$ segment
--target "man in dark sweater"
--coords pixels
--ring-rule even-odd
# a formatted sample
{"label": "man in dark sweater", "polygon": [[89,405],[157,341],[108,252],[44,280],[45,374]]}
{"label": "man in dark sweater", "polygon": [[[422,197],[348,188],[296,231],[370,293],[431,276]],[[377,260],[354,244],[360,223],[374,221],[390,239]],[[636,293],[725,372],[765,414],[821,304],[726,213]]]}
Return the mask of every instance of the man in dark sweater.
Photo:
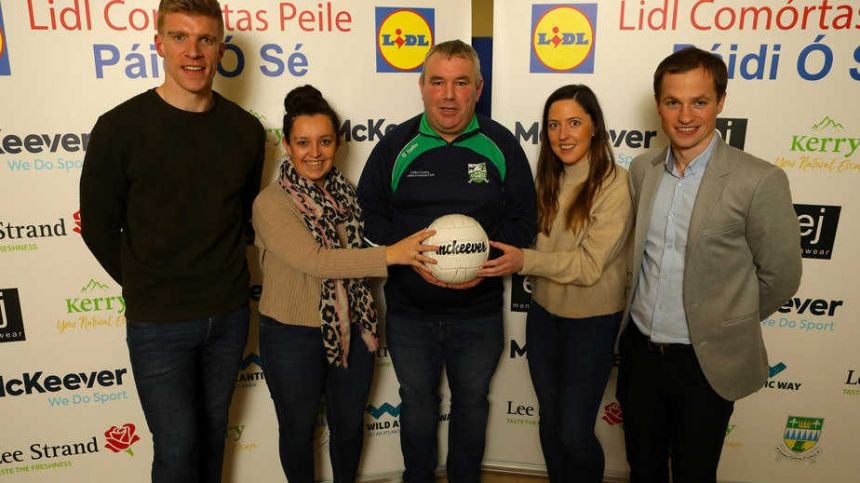
{"label": "man in dark sweater", "polygon": [[[471,216],[481,224],[491,239],[522,247],[530,244],[536,234],[536,212],[533,180],[526,156],[512,134],[497,122],[475,115],[475,107],[483,86],[478,58],[473,48],[459,40],[438,44],[427,53],[419,84],[426,112],[406,121],[387,134],[371,153],[358,184],[358,197],[365,216],[366,237],[373,244],[389,244],[424,227],[443,214],[461,213]],[[401,444],[405,465],[405,482],[435,482],[441,372],[445,368],[451,393],[451,406],[447,466],[448,480],[460,483],[478,482],[485,444],[489,384],[503,349],[502,284],[500,277],[454,285],[443,283],[425,271],[391,267],[385,289],[387,311],[386,339],[401,390]]]}
{"label": "man in dark sweater", "polygon": [[100,117],[92,132],[81,177],[80,194],[82,237],[98,261],[122,287],[127,307],[127,342],[136,386],[154,444],[153,482],[220,482],[229,404],[247,336],[249,277],[246,261],[246,231],[251,203],[258,191],[265,148],[265,134],[259,122],[240,107],[212,91],[212,81],[224,50],[224,27],[218,0],[161,0],[158,13],[157,51],[164,60],[164,84],[126,101]]}

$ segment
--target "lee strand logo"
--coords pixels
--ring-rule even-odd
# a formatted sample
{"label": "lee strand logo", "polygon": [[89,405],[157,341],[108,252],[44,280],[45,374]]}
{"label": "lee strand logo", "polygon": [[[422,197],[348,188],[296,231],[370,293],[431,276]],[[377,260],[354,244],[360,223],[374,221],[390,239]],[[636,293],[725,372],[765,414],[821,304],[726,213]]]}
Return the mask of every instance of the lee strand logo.
{"label": "lee strand logo", "polygon": [[0,4],[0,76],[7,76],[11,75],[11,71],[9,57],[9,50],[6,35],[6,31],[3,17],[2,4]]}
{"label": "lee strand logo", "polygon": [[26,340],[20,302],[19,292],[17,288],[5,288],[0,290],[0,343],[5,342],[9,342],[22,341]]}
{"label": "lee strand logo", "polygon": [[113,425],[105,431],[104,435],[106,442],[104,447],[115,453],[124,452],[130,456],[134,456],[131,446],[140,440],[140,437],[135,434],[136,428],[134,424],[130,423],[126,423],[119,427]]}
{"label": "lee strand logo", "polygon": [[594,73],[594,47],[596,36],[597,14],[597,4],[537,4],[532,6],[532,21],[530,67],[531,73]]}
{"label": "lee strand logo", "polygon": [[802,257],[814,259],[831,259],[841,210],[841,206],[795,204],[794,206],[800,226]]}
{"label": "lee strand logo", "polygon": [[381,73],[418,72],[422,65],[426,54],[434,44],[435,26],[435,9],[428,8],[377,7],[375,12],[376,18],[376,70]]}

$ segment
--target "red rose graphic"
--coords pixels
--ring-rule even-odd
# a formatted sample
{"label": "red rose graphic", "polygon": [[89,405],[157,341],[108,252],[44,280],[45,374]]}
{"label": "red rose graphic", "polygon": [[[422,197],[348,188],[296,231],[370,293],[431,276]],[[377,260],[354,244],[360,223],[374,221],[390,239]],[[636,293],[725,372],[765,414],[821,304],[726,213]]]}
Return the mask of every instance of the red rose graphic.
{"label": "red rose graphic", "polygon": [[73,231],[79,234],[81,233],[81,219],[80,210],[79,210],[74,213],[73,214],[73,218],[75,225],[73,228]]}
{"label": "red rose graphic", "polygon": [[604,407],[605,414],[600,418],[610,425],[615,425],[623,423],[623,417],[620,405],[618,402],[612,402]]}
{"label": "red rose graphic", "polygon": [[125,450],[129,455],[134,456],[131,446],[141,438],[135,434],[135,424],[127,423],[120,427],[113,426],[104,433],[106,439],[106,443],[105,447],[116,453],[120,451]]}

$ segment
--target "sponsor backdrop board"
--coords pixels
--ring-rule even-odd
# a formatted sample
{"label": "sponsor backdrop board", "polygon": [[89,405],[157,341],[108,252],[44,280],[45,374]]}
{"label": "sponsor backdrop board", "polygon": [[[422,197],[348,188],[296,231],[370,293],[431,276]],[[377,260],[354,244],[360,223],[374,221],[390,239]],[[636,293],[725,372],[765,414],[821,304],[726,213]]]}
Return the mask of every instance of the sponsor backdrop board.
{"label": "sponsor backdrop board", "polygon": [[[90,130],[99,115],[122,101],[163,81],[163,67],[152,45],[158,1],[60,0],[0,0],[0,249],[0,402],[7,417],[0,435],[0,481],[45,482],[148,481],[152,439],[140,408],[125,344],[125,308],[121,287],[102,271],[79,237],[78,184]],[[344,142],[337,164],[356,182],[371,148],[391,127],[421,111],[417,71],[428,48],[438,41],[471,36],[471,8],[459,0],[408,1],[221,0],[226,27],[227,48],[214,88],[255,114],[268,130],[268,150],[263,185],[273,181],[279,162],[283,97],[289,89],[308,82],[320,88],[341,116]],[[237,383],[226,439],[227,451],[225,481],[283,481],[278,457],[277,421],[260,367],[256,323],[253,319],[249,343]],[[400,474],[402,463],[399,450],[399,397],[385,346],[379,352],[376,384],[367,410],[367,444],[361,473],[369,478]],[[322,479],[329,479],[327,426],[320,416],[318,448]],[[248,248],[256,282],[260,281],[254,249]],[[262,288],[255,285],[252,308]]]}
{"label": "sponsor backdrop board", "polygon": [[[852,281],[860,265],[856,248],[860,238],[856,221],[860,200],[855,189],[860,179],[860,123],[856,100],[860,94],[860,12],[856,2],[810,0],[794,1],[742,1],[616,0],[568,3],[549,1],[496,1],[494,7],[494,53],[494,77],[492,110],[494,117],[516,134],[535,167],[540,117],[544,99],[555,89],[568,83],[586,83],[597,93],[604,111],[618,163],[626,167],[636,155],[667,145],[657,116],[651,87],[653,71],[664,56],[689,43],[722,56],[729,68],[728,98],[717,127],[731,144],[784,168],[788,175],[802,233],[804,278],[796,296],[761,324],[769,351],[770,376],[762,390],[736,404],[727,435],[719,475],[721,481],[787,482],[792,481],[856,481],[856,435],[860,429],[860,370],[855,343],[860,337],[858,290]],[[528,381],[522,310],[528,303],[527,281],[514,277],[508,331],[509,349],[494,382],[488,458],[493,465],[532,469],[541,467],[536,398]],[[623,437],[623,417],[615,399],[615,376],[613,371],[595,427],[605,447],[608,476],[626,477]]]}
{"label": "sponsor backdrop board", "polygon": [[[860,21],[856,2],[745,2],[613,1],[569,4],[517,1],[495,2],[494,116],[518,135],[532,162],[536,160],[540,110],[547,94],[565,83],[588,83],[603,103],[618,162],[626,167],[635,155],[665,144],[650,92],[650,76],[659,60],[681,44],[694,44],[724,56],[730,67],[729,99],[718,126],[731,143],[787,169],[803,233],[804,279],[798,295],[762,324],[770,355],[770,377],[762,390],[737,404],[728,433],[720,478],[729,481],[853,481],[851,439],[860,429],[856,414],[860,400],[860,365],[854,349],[858,335],[857,290],[849,288],[849,275],[858,270],[856,211],[858,200],[849,187],[860,177],[860,116],[856,111],[860,65],[856,32]],[[77,189],[89,132],[98,115],[131,96],[160,83],[164,72],[152,45],[157,1],[59,0],[0,1],[0,298],[0,398],[8,418],[0,437],[0,480],[40,482],[147,481],[152,442],[137,400],[124,341],[125,308],[120,289],[93,260],[78,236]],[[215,88],[255,113],[269,131],[265,183],[273,179],[278,163],[283,94],[304,82],[320,87],[343,117],[340,166],[355,181],[370,150],[389,127],[421,110],[414,69],[430,43],[470,36],[470,7],[461,1],[394,2],[222,0],[229,45]],[[538,409],[528,376],[523,311],[528,307],[528,280],[516,276],[509,283],[506,348],[493,387],[486,463],[492,467],[540,471],[543,467],[537,433]],[[225,481],[280,481],[276,421],[259,363],[254,324],[238,382],[228,430]],[[399,400],[391,363],[384,346],[378,356],[376,383],[367,411],[367,442],[362,475],[395,480],[402,466],[399,450]],[[605,446],[609,476],[624,477],[623,417],[614,398],[614,373],[595,427]],[[320,417],[318,446],[323,478],[329,478],[326,425]],[[443,389],[442,446],[450,400]]]}

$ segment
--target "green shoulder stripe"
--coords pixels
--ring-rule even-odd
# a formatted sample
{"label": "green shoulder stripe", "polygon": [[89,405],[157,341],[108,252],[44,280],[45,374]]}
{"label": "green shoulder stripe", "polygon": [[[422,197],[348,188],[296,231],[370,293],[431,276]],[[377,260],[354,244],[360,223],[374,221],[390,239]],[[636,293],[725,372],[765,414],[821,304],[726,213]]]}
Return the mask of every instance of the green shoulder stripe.
{"label": "green shoulder stripe", "polygon": [[[393,168],[390,184],[392,192],[396,192],[400,179],[414,161],[424,153],[433,149],[446,146],[447,142],[436,134],[430,126],[424,113],[420,121],[419,132],[399,152]],[[503,182],[506,176],[506,165],[504,156],[501,150],[492,140],[482,133],[477,132],[473,135],[454,141],[453,145],[466,148],[487,159],[496,167]],[[474,115],[464,133],[468,133],[479,130],[478,118]]]}

